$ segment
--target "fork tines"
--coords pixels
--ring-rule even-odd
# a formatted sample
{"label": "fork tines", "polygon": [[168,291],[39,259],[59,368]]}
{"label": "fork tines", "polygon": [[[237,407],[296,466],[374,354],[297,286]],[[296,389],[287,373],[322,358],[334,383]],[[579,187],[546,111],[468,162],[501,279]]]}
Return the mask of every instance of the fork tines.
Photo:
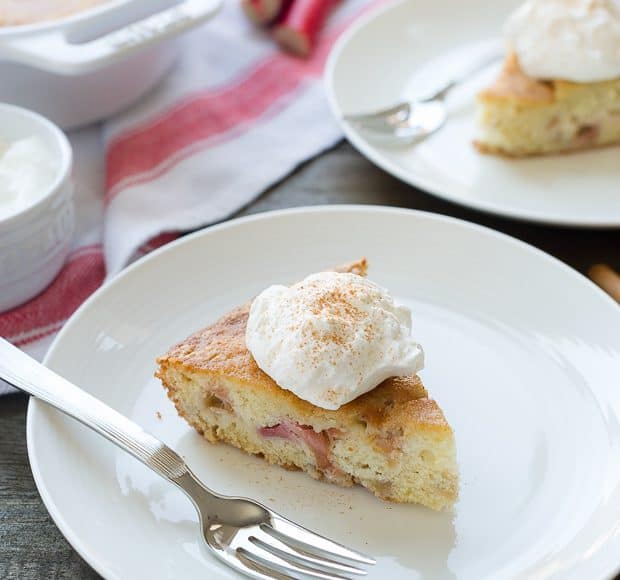
{"label": "fork tines", "polygon": [[352,575],[364,575],[368,572],[358,565],[373,565],[376,561],[365,555],[327,539],[281,517],[272,515],[270,524],[260,524],[247,529],[245,541],[235,550],[240,563],[246,567],[245,573],[258,578],[296,578],[302,576],[329,580],[346,580]]}

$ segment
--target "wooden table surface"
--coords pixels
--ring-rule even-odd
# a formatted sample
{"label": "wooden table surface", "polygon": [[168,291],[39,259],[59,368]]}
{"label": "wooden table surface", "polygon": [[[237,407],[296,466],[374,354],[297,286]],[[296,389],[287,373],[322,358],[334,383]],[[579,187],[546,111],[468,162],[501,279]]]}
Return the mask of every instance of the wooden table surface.
{"label": "wooden table surface", "polygon": [[[341,144],[301,167],[291,176],[264,194],[254,203],[238,215],[243,215],[292,206],[343,203],[378,204],[420,209],[453,216],[491,227],[521,239],[548,252],[584,273],[594,263],[605,262],[620,270],[620,230],[602,231],[557,228],[511,221],[468,210],[437,199],[400,182],[372,165],[358,154],[346,143]],[[49,578],[86,579],[98,577],[66,542],[48,515],[40,499],[31,475],[26,450],[25,425],[27,398],[21,395],[12,395],[0,400],[0,578],[39,579]]]}

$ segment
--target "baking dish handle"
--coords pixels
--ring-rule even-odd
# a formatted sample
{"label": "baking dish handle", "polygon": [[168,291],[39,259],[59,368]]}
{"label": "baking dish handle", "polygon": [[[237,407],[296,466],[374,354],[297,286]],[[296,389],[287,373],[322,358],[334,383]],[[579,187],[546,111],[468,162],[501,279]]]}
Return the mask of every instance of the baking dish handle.
{"label": "baking dish handle", "polygon": [[221,8],[222,0],[185,0],[181,3],[91,41],[82,43],[71,43],[67,38],[67,30],[60,30],[24,37],[9,41],[2,46],[2,58],[59,74],[72,75],[86,73],[105,66],[125,57],[130,53],[161,41],[197,26],[213,16]]}

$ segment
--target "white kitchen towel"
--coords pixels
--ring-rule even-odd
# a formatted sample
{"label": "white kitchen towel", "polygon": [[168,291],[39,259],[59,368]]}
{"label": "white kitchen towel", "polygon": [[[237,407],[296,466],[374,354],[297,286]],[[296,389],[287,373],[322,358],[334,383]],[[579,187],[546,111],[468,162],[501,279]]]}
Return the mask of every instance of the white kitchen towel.
{"label": "white kitchen towel", "polygon": [[[74,149],[77,216],[78,222],[73,251],[57,279],[40,296],[13,310],[0,315],[0,334],[40,360],[63,323],[91,293],[135,258],[178,236],[182,232],[211,224],[231,216],[302,162],[328,148],[342,137],[338,127],[329,112],[321,79],[327,56],[337,37],[357,16],[382,0],[343,0],[328,22],[311,57],[304,61],[280,52],[265,32],[257,29],[243,16],[238,2],[232,0],[213,21],[182,38],[182,57],[172,72],[157,89],[133,107],[100,126],[69,134]],[[7,388],[0,384],[0,395]]]}

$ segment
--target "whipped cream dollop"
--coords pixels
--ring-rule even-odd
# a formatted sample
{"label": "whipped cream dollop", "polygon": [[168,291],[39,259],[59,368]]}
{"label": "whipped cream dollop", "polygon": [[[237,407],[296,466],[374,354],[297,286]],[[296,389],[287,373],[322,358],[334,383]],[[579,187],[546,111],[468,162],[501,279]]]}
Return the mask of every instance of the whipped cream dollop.
{"label": "whipped cream dollop", "polygon": [[504,30],[509,46],[516,54],[523,70],[530,77],[541,79],[562,79],[578,82],[591,82],[608,80],[620,77],[620,5],[618,0],[528,0],[513,13],[507,22]]}
{"label": "whipped cream dollop", "polygon": [[411,337],[411,313],[407,307],[396,305],[387,290],[360,276],[348,273],[324,272],[309,276],[301,282],[290,287],[275,285],[268,288],[256,297],[251,305],[246,332],[246,344],[260,368],[281,387],[291,391],[302,399],[322,408],[333,410],[371,390],[389,377],[409,375],[418,372],[423,366],[423,349]]}
{"label": "whipped cream dollop", "polygon": [[18,213],[35,203],[47,194],[58,173],[58,168],[54,153],[41,137],[34,136],[21,139],[5,144],[0,143],[0,219],[6,218]]}

